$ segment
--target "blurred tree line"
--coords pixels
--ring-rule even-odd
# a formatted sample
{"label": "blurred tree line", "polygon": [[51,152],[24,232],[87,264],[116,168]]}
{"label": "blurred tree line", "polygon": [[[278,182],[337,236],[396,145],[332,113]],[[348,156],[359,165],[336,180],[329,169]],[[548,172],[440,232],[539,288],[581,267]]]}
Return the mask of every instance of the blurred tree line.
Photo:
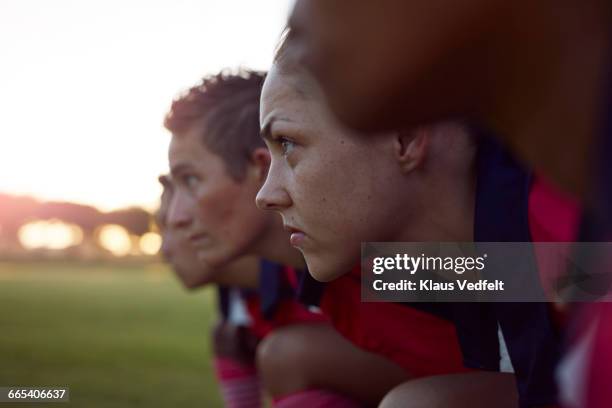
{"label": "blurred tree line", "polygon": [[27,196],[16,196],[0,193],[0,238],[11,245],[19,245],[19,231],[21,227],[34,220],[50,220],[55,219],[67,223],[74,224],[81,228],[84,241],[93,241],[95,232],[101,227],[108,224],[116,224],[125,228],[131,235],[140,236],[150,231],[152,215],[144,209],[135,207],[108,212],[103,212],[92,206],[65,202],[43,202]]}

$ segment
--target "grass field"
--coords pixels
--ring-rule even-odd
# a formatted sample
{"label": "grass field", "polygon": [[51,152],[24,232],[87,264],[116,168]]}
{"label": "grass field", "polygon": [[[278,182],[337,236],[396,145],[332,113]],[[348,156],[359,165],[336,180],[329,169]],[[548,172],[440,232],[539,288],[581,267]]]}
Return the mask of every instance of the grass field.
{"label": "grass field", "polygon": [[[208,331],[214,319],[214,295],[209,289],[191,295],[184,291],[165,267],[158,265],[137,266],[48,262],[0,263],[0,386],[70,386],[70,404],[13,404],[18,407],[34,406],[43,407],[221,407],[211,367]],[[10,406],[0,403],[0,407]]]}

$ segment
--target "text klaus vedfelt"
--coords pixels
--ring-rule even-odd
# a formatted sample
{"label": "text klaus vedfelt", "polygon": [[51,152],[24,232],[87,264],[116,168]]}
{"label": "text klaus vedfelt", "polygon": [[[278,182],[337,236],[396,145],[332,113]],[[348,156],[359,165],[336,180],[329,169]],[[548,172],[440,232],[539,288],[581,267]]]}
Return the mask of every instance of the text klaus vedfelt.
{"label": "text klaus vedfelt", "polygon": [[[418,271],[451,271],[460,276],[467,271],[484,271],[487,255],[476,257],[446,257],[421,255],[416,257],[405,254],[397,254],[393,257],[377,257],[373,258],[372,272],[376,275],[380,275],[387,271],[393,270],[402,271],[413,275]],[[466,279],[456,279],[455,281],[437,282],[432,279],[423,279],[416,281],[405,279],[394,282],[386,282],[381,279],[376,279],[372,282],[374,291],[452,291],[456,290],[465,291],[504,291],[504,282],[498,279],[491,281],[484,279],[473,281]]]}

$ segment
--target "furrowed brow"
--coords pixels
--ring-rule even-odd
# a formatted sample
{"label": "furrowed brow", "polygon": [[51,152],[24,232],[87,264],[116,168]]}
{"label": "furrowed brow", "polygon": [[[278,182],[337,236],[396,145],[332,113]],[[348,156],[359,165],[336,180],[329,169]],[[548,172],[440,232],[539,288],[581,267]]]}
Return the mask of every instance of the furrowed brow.
{"label": "furrowed brow", "polygon": [[171,176],[175,176],[180,174],[185,171],[190,169],[190,167],[188,164],[184,163],[179,163],[171,167],[170,172]]}
{"label": "furrowed brow", "polygon": [[274,118],[272,118],[266,122],[262,128],[260,132],[260,136],[266,141],[270,142],[272,141],[271,126],[274,121]]}

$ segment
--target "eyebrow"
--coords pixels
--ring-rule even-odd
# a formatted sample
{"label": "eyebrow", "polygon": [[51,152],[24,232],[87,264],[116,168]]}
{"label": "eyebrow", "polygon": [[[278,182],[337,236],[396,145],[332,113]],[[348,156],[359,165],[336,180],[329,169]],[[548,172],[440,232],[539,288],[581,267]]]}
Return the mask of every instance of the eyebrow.
{"label": "eyebrow", "polygon": [[278,117],[273,115],[265,122],[260,131],[260,136],[265,140],[269,142],[274,142],[275,139],[272,136],[271,128],[274,123],[279,121],[292,123],[293,121],[287,117]]}
{"label": "eyebrow", "polygon": [[261,128],[260,132],[260,136],[265,140],[269,142],[272,141],[271,128],[272,124],[276,121],[276,117],[272,116],[269,120],[268,119],[262,128]]}
{"label": "eyebrow", "polygon": [[191,168],[190,164],[186,163],[179,163],[171,167],[170,171],[170,175],[175,175],[180,174],[180,173],[190,169]]}

